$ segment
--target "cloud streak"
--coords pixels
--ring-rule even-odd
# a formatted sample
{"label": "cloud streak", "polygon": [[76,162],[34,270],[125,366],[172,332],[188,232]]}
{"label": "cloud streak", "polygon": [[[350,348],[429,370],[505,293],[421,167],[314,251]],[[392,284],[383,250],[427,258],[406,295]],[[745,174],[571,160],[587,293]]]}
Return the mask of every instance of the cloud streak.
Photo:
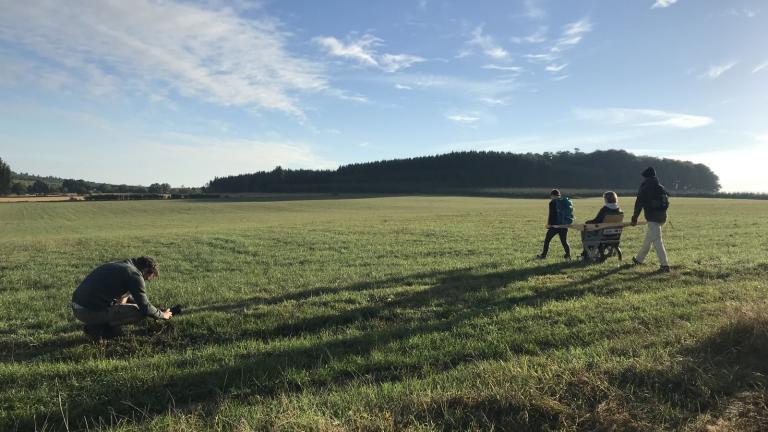
{"label": "cloud streak", "polygon": [[418,56],[406,54],[393,54],[385,53],[380,55],[377,51],[377,47],[383,45],[383,40],[370,34],[366,34],[356,39],[348,38],[347,42],[343,42],[336,38],[327,36],[321,37],[316,37],[312,40],[324,49],[329,54],[333,56],[349,59],[363,66],[377,68],[386,72],[392,73],[410,67],[415,64],[426,61],[424,58]]}
{"label": "cloud streak", "polygon": [[713,65],[708,68],[707,71],[700,75],[700,78],[715,79],[719,78],[722,75],[734,67],[738,62],[734,61],[718,65]]}
{"label": "cloud streak", "polygon": [[32,6],[23,2],[7,2],[0,17],[0,40],[22,46],[43,60],[38,62],[43,68],[52,63],[73,82],[85,82],[89,89],[101,87],[104,93],[112,91],[149,94],[170,92],[220,105],[270,109],[298,115],[303,112],[297,98],[297,94],[321,92],[329,88],[321,66],[293,55],[286,49],[287,35],[281,31],[280,24],[266,15],[246,20],[231,8],[209,9],[186,3],[137,0],[129,2],[86,0],[72,3],[47,0],[37,2]]}
{"label": "cloud streak", "polygon": [[654,4],[651,7],[651,9],[662,8],[666,8],[673,5],[673,4],[677,3],[678,0],[656,0]]}
{"label": "cloud streak", "polygon": [[444,116],[449,120],[458,124],[466,126],[473,126],[482,119],[480,117],[474,114],[448,114]]}
{"label": "cloud streak", "polygon": [[547,41],[547,27],[540,27],[539,29],[527,36],[519,37],[510,37],[510,42],[517,44],[535,44],[542,43]]}
{"label": "cloud streak", "polygon": [[543,52],[525,54],[525,56],[530,62],[547,64],[545,70],[553,74],[559,74],[568,64],[563,61],[564,53],[578,45],[583,39],[586,34],[592,31],[593,27],[590,19],[585,17],[580,20],[566,24],[562,29],[561,35]]}
{"label": "cloud streak", "polygon": [[478,50],[487,56],[494,60],[507,60],[510,56],[509,52],[498,44],[493,37],[484,33],[483,26],[478,26],[471,32],[471,39],[467,41],[465,49],[460,52],[459,57],[466,57],[476,50]]}
{"label": "cloud streak", "polygon": [[753,74],[757,73],[767,68],[768,68],[768,61],[766,61],[756,66],[752,71]]}
{"label": "cloud streak", "polygon": [[697,128],[709,125],[713,122],[712,118],[704,116],[678,113],[652,109],[610,108],[603,108],[601,109],[577,109],[573,112],[579,119],[601,124],[629,126],[636,127],[653,127],[687,129]]}

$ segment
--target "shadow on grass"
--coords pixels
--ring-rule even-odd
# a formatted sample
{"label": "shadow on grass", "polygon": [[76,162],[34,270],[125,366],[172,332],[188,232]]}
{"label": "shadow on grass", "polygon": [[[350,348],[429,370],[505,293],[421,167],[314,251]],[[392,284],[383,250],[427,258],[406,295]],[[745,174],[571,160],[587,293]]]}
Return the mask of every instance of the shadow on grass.
{"label": "shadow on grass", "polygon": [[761,431],[768,430],[768,362],[768,313],[763,310],[755,314],[737,313],[735,317],[699,342],[681,350],[679,358],[666,368],[643,370],[629,367],[611,379],[619,389],[632,389],[634,394],[645,395],[635,402],[642,402],[642,406],[662,408],[676,413],[679,421],[676,427],[695,424],[697,430],[723,431],[728,430]]}
{"label": "shadow on grass", "polygon": [[[494,358],[511,353],[532,354],[575,346],[587,346],[613,336],[595,332],[584,338],[554,338],[535,345],[511,342],[502,352],[489,348],[481,352],[459,348],[433,355],[426,359],[392,359],[370,356],[374,351],[421,336],[434,337],[470,324],[478,317],[520,306],[536,307],[548,302],[576,298],[586,295],[609,296],[630,288],[632,280],[655,276],[634,273],[620,274],[625,267],[598,267],[596,273],[537,290],[499,295],[499,289],[534,278],[560,274],[567,269],[585,265],[580,263],[559,262],[542,266],[477,274],[470,269],[421,273],[340,287],[326,287],[191,309],[184,319],[195,320],[197,314],[216,312],[224,316],[213,319],[212,334],[190,335],[172,327],[156,335],[151,328],[105,349],[105,358],[129,359],[145,344],[161,352],[196,347],[223,345],[241,340],[262,340],[266,342],[262,351],[233,354],[215,367],[187,371],[195,360],[184,356],[171,360],[174,373],[153,383],[139,382],[120,385],[89,386],[87,393],[69,391],[68,413],[73,422],[113,416],[132,416],[138,409],[148,417],[167,411],[168,406],[215,403],[223,394],[229,398],[270,397],[283,393],[298,392],[365,378],[372,382],[393,382],[455,367],[463,363]],[[394,293],[391,298],[373,305],[358,306],[338,313],[296,318],[275,326],[246,329],[229,337],[216,335],[216,324],[226,327],[227,315],[252,306],[277,304],[349,292],[373,291],[406,285],[428,288]],[[661,370],[645,377],[631,372],[616,379],[624,386],[633,385],[634,380],[646,381],[646,385],[667,387],[687,374],[664,376]],[[493,412],[509,409],[509,401],[478,401],[468,409],[483,412],[489,422],[501,421]],[[32,425],[36,417],[58,418],[61,408],[53,405],[35,413],[17,415],[19,431]],[[524,424],[549,425],[554,413],[535,414],[536,422]],[[58,375],[38,378],[52,382]],[[615,275],[622,275],[621,284],[616,284]],[[520,414],[532,407],[520,405]],[[351,327],[362,331],[348,333]],[[134,360],[136,367],[141,367],[140,360]],[[110,377],[104,376],[102,381],[108,383]],[[689,394],[700,400],[700,394]]]}

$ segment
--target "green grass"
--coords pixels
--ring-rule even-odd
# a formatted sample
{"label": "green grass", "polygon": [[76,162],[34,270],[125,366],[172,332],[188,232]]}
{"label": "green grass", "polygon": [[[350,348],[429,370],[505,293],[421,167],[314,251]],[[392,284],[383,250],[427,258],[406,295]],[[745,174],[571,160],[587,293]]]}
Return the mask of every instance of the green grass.
{"label": "green grass", "polygon": [[[768,426],[767,385],[768,359],[768,244],[764,233],[768,220],[768,202],[675,198],[664,234],[674,272],[655,275],[656,259],[652,252],[645,267],[628,267],[614,260],[596,266],[563,261],[556,239],[548,261],[533,260],[543,238],[546,201],[483,198],[396,197],[272,202],[177,201],[0,204],[0,430],[224,430],[708,430],[765,430]],[[161,279],[148,283],[149,296],[156,305],[184,304],[189,312],[167,323],[147,322],[128,329],[129,336],[103,345],[87,341],[67,306],[72,290],[91,269],[102,262],[144,254],[155,256],[161,264]],[[645,231],[632,227],[624,232],[625,261],[635,253]],[[575,200],[577,219],[592,218],[600,206],[599,199]],[[581,242],[572,234],[570,243],[577,251]]]}

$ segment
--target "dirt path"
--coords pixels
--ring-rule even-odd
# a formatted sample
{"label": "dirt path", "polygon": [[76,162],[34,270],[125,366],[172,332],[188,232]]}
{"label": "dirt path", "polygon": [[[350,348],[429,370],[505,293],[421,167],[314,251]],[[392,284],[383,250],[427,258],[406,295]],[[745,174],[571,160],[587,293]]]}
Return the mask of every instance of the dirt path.
{"label": "dirt path", "polygon": [[0,203],[32,202],[49,202],[72,201],[84,201],[83,197],[77,196],[19,196],[17,197],[0,197]]}

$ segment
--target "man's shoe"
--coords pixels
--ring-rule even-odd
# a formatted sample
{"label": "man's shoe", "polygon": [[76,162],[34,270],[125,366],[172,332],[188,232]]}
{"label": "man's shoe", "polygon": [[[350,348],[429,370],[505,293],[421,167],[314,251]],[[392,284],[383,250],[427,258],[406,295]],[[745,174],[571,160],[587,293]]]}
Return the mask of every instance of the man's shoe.
{"label": "man's shoe", "polygon": [[669,273],[670,271],[670,267],[668,266],[660,266],[659,270],[657,271],[660,273]]}
{"label": "man's shoe", "polygon": [[537,259],[541,260],[546,259],[546,255],[545,255],[540,254],[536,256],[536,260]]}
{"label": "man's shoe", "polygon": [[566,254],[565,256],[564,254],[564,259],[570,261],[572,258],[570,254]]}
{"label": "man's shoe", "polygon": [[642,265],[642,262],[639,261],[635,258],[637,257],[632,257],[632,264],[635,265]]}

